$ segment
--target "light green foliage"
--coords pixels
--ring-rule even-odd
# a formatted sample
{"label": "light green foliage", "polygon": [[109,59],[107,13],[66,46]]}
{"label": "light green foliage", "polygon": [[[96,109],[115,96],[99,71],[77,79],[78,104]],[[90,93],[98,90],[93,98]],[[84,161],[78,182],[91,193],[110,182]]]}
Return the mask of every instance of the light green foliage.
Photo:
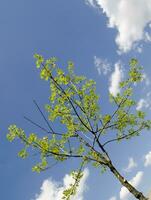
{"label": "light green foliage", "polygon": [[[130,138],[139,135],[143,129],[150,129],[151,125],[151,120],[145,120],[145,113],[141,111],[136,111],[135,107],[136,103],[133,99],[133,85],[138,83],[142,80],[141,67],[139,67],[136,59],[132,59],[130,62],[130,68],[128,78],[120,83],[121,91],[116,97],[109,93],[111,103],[114,103],[115,111],[112,113],[107,113],[103,116],[100,110],[100,106],[98,102],[99,97],[96,93],[96,84],[93,80],[89,80],[82,76],[75,75],[74,70],[74,65],[70,60],[67,67],[67,73],[57,66],[57,60],[55,57],[45,60],[41,55],[35,54],[36,62],[36,66],[40,71],[40,77],[46,81],[47,81],[50,86],[50,92],[49,103],[45,107],[48,114],[48,119],[58,127],[59,124],[63,125],[65,131],[62,133],[58,133],[57,127],[54,131],[50,125],[45,137],[39,137],[36,133],[32,133],[27,136],[24,131],[15,125],[11,125],[8,130],[7,139],[12,142],[15,139],[20,139],[25,147],[17,154],[24,159],[28,154],[30,146],[32,151],[38,151],[40,156],[41,162],[37,164],[33,167],[33,171],[39,172],[45,170],[49,166],[48,157],[61,162],[71,158],[79,158],[83,162],[87,163],[91,162],[94,167],[99,167],[103,173],[106,169],[111,161],[109,156],[105,149],[106,145],[112,142]],[[64,191],[64,199],[69,200],[71,196],[75,194],[81,178],[82,176],[82,172],[72,173],[75,183],[70,188]],[[107,142],[102,143],[102,137],[105,137]],[[113,134],[110,134],[107,138],[107,133],[113,131]]]}
{"label": "light green foliage", "polygon": [[25,148],[21,150],[18,154],[18,156],[24,159],[25,158],[29,155],[28,154]]}
{"label": "light green foliage", "polygon": [[79,188],[80,181],[83,176],[83,173],[80,168],[78,171],[72,171],[71,176],[73,180],[73,183],[70,184],[69,188],[63,191],[63,195],[62,199],[65,200],[70,200],[71,196],[75,195],[77,191],[78,186]]}

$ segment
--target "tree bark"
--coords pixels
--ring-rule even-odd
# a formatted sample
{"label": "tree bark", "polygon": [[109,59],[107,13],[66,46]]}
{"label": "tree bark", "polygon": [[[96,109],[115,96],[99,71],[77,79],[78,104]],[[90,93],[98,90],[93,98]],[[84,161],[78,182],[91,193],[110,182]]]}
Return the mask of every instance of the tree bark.
{"label": "tree bark", "polygon": [[139,191],[128,182],[117,170],[113,165],[111,161],[109,161],[108,165],[107,165],[112,173],[113,173],[115,177],[119,180],[122,185],[126,187],[129,192],[137,199],[142,200],[149,200],[148,198],[143,195],[144,194]]}

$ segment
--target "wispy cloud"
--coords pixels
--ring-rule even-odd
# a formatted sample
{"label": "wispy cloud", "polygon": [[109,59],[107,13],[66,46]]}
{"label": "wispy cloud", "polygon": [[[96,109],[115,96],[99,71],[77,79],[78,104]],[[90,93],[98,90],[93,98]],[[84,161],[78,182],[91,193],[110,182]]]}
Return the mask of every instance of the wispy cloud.
{"label": "wispy cloud", "polygon": [[151,93],[149,92],[148,92],[145,98],[141,98],[138,102],[136,108],[136,110],[149,109],[151,109]]}
{"label": "wispy cloud", "polygon": [[135,168],[137,167],[137,164],[132,157],[130,158],[129,159],[128,166],[123,170],[126,172],[130,172]]}
{"label": "wispy cloud", "polygon": [[[69,185],[73,183],[73,178],[69,175],[68,174],[64,176],[62,185],[59,185],[61,184],[56,182],[49,179],[45,180],[42,185],[40,189],[40,194],[36,194],[36,196],[34,200],[61,200],[62,198],[62,192],[69,187]],[[86,188],[86,181],[88,177],[89,173],[89,171],[90,170],[86,169],[84,170],[84,174],[80,182],[78,189],[77,194],[70,199],[75,200],[83,200],[83,194]]]}
{"label": "wispy cloud", "polygon": [[114,196],[109,199],[110,200],[116,200],[118,199]]}
{"label": "wispy cloud", "polygon": [[137,42],[142,41],[146,41],[150,42],[151,40],[151,35],[146,31],[145,30],[146,27],[151,28],[149,27],[149,23],[151,20],[151,0],[99,0],[84,0],[94,7],[97,5],[101,12],[103,11],[108,18],[108,27],[117,29],[118,33],[115,40],[117,45],[118,45],[120,52],[127,52],[135,47]]}
{"label": "wispy cloud", "polygon": [[151,151],[149,152],[145,155],[145,159],[144,166],[146,167],[151,166]]}
{"label": "wispy cloud", "polygon": [[116,63],[115,62],[114,71],[111,75],[110,79],[109,92],[114,96],[116,96],[120,91],[119,83],[122,81],[123,75],[123,71],[121,62],[120,61]]}
{"label": "wispy cloud", "polygon": [[94,64],[97,70],[99,75],[101,75],[103,73],[105,75],[107,75],[111,70],[111,65],[108,61],[107,59],[103,59],[96,56],[94,56]]}
{"label": "wispy cloud", "polygon": [[[138,187],[142,180],[143,176],[144,173],[142,171],[138,171],[140,172],[137,172],[136,176],[132,178],[129,182],[135,187]],[[121,200],[127,200],[129,198],[130,194],[130,192],[126,189],[128,188],[122,187],[120,191],[120,195],[119,195]]]}
{"label": "wispy cloud", "polygon": [[147,74],[145,73],[143,73],[143,81],[147,87],[148,86],[150,85],[150,80]]}

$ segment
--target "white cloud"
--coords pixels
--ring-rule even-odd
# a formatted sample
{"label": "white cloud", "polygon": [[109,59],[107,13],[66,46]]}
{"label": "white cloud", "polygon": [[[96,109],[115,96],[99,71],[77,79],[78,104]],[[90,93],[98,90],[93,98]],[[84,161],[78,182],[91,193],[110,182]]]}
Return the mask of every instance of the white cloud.
{"label": "white cloud", "polygon": [[143,108],[148,108],[149,106],[148,102],[146,102],[148,101],[144,99],[140,99],[137,104],[136,110],[141,110]]}
{"label": "white cloud", "polygon": [[149,153],[145,155],[145,160],[144,165],[145,167],[150,166],[151,166],[151,151],[149,152],[147,152]]}
{"label": "white cloud", "polygon": [[110,79],[109,92],[114,96],[118,95],[116,94],[120,92],[119,84],[122,80],[123,76],[123,72],[121,63],[120,61],[116,63],[115,64],[114,68],[115,67],[114,71],[111,75]]}
{"label": "white cloud", "polygon": [[[63,184],[61,185],[58,183],[49,179],[45,180],[42,185],[41,188],[40,194],[36,195],[35,199],[33,200],[61,200],[62,198],[62,192],[69,187],[70,184],[74,182],[73,178],[69,175],[68,174],[64,176],[63,180]],[[80,182],[78,189],[77,194],[70,199],[75,200],[83,200],[83,194],[86,188],[86,181],[88,177],[89,173],[89,171],[90,170],[86,169],[84,170],[84,174]]]}
{"label": "white cloud", "polygon": [[149,86],[150,84],[150,80],[147,74],[145,73],[143,73],[143,81],[144,81],[146,86]]}
{"label": "white cloud", "polygon": [[[132,178],[129,182],[135,187],[138,187],[142,180],[143,176],[143,172],[142,171],[138,171],[140,172],[137,172],[136,176]],[[120,191],[120,199],[123,200],[127,200],[129,198],[130,194],[130,192],[126,189],[128,188],[122,187]]]}
{"label": "white cloud", "polygon": [[135,162],[133,158],[129,158],[129,161],[128,166],[123,170],[127,172],[131,172],[132,170],[133,169],[137,167],[137,163]]}
{"label": "white cloud", "polygon": [[144,38],[146,41],[147,43],[148,41],[151,42],[151,35],[147,32],[145,32],[145,34]]}
{"label": "white cloud", "polygon": [[116,200],[118,199],[114,196],[109,199],[110,200]]}
{"label": "white cloud", "polygon": [[109,21],[108,23],[108,27],[112,28],[116,28],[118,32],[115,40],[121,52],[127,52],[132,49],[133,49],[135,44],[140,41],[142,40],[146,41],[150,41],[151,39],[151,35],[144,29],[149,26],[150,21],[151,23],[151,0],[86,0],[88,3],[94,7],[97,5],[97,6],[107,16]]}
{"label": "white cloud", "polygon": [[136,47],[136,51],[139,53],[142,53],[143,49],[143,48],[142,44],[141,46]]}
{"label": "white cloud", "polygon": [[136,108],[136,110],[149,109],[151,109],[151,94],[149,91],[146,96],[146,98],[141,98],[138,102]]}
{"label": "white cloud", "polygon": [[97,70],[99,75],[101,75],[102,72],[104,75],[107,75],[109,71],[110,73],[111,69],[111,64],[106,60],[108,59],[102,59],[98,57],[94,56],[94,64]]}

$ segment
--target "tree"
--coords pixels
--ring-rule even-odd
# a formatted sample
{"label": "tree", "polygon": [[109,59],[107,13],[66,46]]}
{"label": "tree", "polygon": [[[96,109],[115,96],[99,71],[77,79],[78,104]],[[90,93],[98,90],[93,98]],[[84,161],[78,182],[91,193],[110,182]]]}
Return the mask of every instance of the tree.
{"label": "tree", "polygon": [[[66,73],[63,70],[57,66],[57,59],[53,57],[46,60],[40,55],[36,54],[36,65],[39,69],[41,78],[49,82],[51,90],[49,101],[45,108],[48,113],[48,121],[47,119],[42,111],[36,101],[34,101],[37,108],[43,117],[48,126],[48,130],[40,126],[30,119],[26,118],[30,122],[46,132],[45,137],[40,137],[38,134],[32,133],[28,135],[20,128],[15,125],[10,125],[7,137],[10,142],[17,138],[24,144],[24,148],[17,154],[22,158],[28,157],[29,148],[40,153],[41,162],[37,164],[33,167],[33,171],[39,172],[48,168],[49,166],[48,158],[51,157],[59,163],[71,158],[80,159],[81,163],[79,170],[71,172],[75,182],[63,193],[63,199],[69,200],[71,196],[75,194],[82,176],[82,169],[86,164],[91,163],[95,167],[102,168],[103,172],[108,168],[120,182],[124,186],[133,194],[136,199],[143,200],[147,200],[147,198],[139,191],[130,184],[120,173],[116,168],[105,147],[113,142],[118,142],[129,139],[135,136],[139,136],[143,129],[151,129],[151,121],[145,119],[145,113],[141,111],[137,111],[135,108],[136,103],[133,99],[133,85],[139,83],[142,79],[141,67],[139,65],[136,59],[131,59],[130,64],[130,69],[128,74],[128,78],[120,83],[121,92],[114,96],[110,94],[110,101],[113,105],[114,111],[112,114],[108,113],[102,116],[99,103],[99,97],[96,93],[96,84],[93,80],[89,80],[82,76],[78,76],[74,74],[74,64],[71,62],[68,63],[68,69]],[[61,124],[63,132],[61,133],[57,131],[58,124]],[[55,129],[49,124],[49,120],[57,125]],[[112,132],[112,138],[110,138],[109,132]],[[102,138],[107,139],[103,144]],[[74,144],[74,149],[70,146]]]}

